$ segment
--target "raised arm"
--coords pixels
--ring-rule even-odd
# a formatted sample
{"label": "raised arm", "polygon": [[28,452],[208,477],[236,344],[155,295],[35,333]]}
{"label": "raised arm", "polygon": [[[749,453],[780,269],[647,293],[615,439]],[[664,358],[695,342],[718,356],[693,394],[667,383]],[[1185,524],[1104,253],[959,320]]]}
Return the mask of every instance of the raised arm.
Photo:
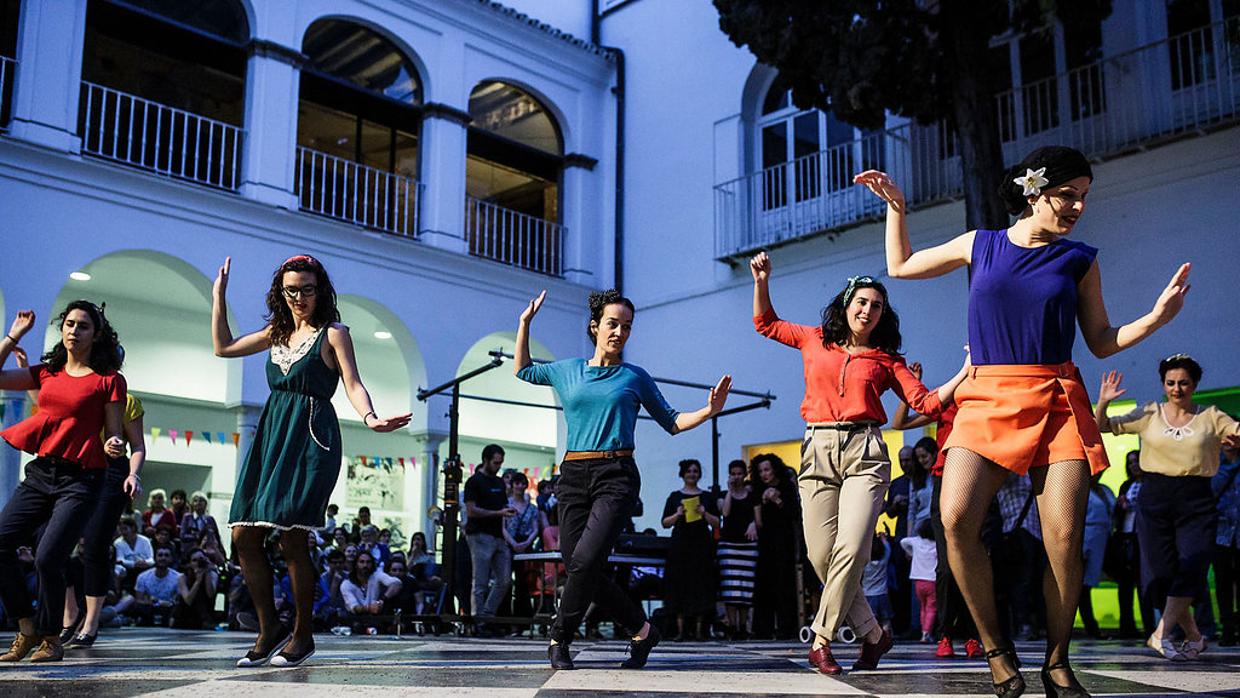
{"label": "raised arm", "polygon": [[1084,340],[1092,353],[1099,358],[1105,358],[1136,344],[1173,319],[1183,307],[1185,297],[1191,286],[1188,281],[1191,264],[1185,263],[1180,266],[1156,301],[1151,311],[1134,321],[1118,327],[1112,327],[1104,304],[1099,267],[1096,259],[1078,284],[1078,320]]}
{"label": "raised arm", "polygon": [[514,353],[514,375],[532,363],[529,347],[529,331],[532,320],[541,307],[546,297],[546,290],[542,290],[537,297],[531,300],[520,316]]}
{"label": "raised arm", "polygon": [[706,406],[692,412],[683,412],[678,414],[675,419],[675,433],[680,433],[695,428],[720,412],[726,403],[732,380],[730,375],[724,375],[715,386],[711,388]]}
{"label": "raised arm", "polygon": [[1127,390],[1121,388],[1123,374],[1113,370],[1104,374],[1102,379],[1097,402],[1095,406],[1095,419],[1100,432],[1110,433],[1112,429],[1108,413],[1108,409],[1111,402],[1125,394]]}
{"label": "raised arm", "polygon": [[943,244],[913,253],[909,240],[906,223],[906,204],[904,194],[888,174],[877,170],[868,170],[854,176],[854,182],[865,186],[887,204],[885,244],[888,274],[894,278],[922,279],[940,276],[970,263],[974,235],[973,231],[966,232]]}
{"label": "raised arm", "polygon": [[753,310],[753,317],[759,317],[765,315],[772,307],[769,292],[769,279],[772,266],[769,256],[766,252],[761,252],[750,259],[750,268],[754,281]]}
{"label": "raised arm", "polygon": [[354,348],[348,328],[338,323],[334,323],[326,329],[328,343],[333,353],[345,387],[347,397],[368,428],[380,433],[394,431],[407,425],[411,419],[411,412],[386,418],[379,418],[373,407],[371,398],[360,377],[357,366]]}
{"label": "raised arm", "polygon": [[213,286],[212,297],[212,331],[213,349],[216,356],[230,358],[251,355],[270,348],[269,327],[265,327],[259,331],[234,339],[227,319],[226,291],[230,272],[231,258],[227,257],[220,268]]}
{"label": "raised arm", "polygon": [[[2,366],[25,334],[32,328],[35,320],[35,313],[30,310],[22,310],[17,312],[9,331],[0,341],[0,366]],[[28,368],[21,367],[17,369],[0,371],[0,389],[9,390],[29,390],[38,387]]]}

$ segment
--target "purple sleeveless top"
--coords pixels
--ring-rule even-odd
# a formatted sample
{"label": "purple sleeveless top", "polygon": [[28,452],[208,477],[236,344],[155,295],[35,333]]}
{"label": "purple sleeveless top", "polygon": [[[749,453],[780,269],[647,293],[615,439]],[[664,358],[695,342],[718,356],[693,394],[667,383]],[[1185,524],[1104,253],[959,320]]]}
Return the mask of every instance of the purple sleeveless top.
{"label": "purple sleeveless top", "polygon": [[978,230],[973,241],[968,316],[968,332],[973,365],[1052,365],[1070,361],[1076,333],[1077,285],[1093,263],[1099,250],[1079,242],[1061,239],[1040,248],[1023,248],[1009,241],[1006,230]]}

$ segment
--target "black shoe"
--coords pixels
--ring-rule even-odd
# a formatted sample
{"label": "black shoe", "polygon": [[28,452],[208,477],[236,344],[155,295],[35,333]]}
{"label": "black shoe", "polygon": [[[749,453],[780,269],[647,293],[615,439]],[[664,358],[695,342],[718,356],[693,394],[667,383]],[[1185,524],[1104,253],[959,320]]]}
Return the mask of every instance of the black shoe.
{"label": "black shoe", "polygon": [[649,631],[646,637],[640,640],[631,640],[629,647],[629,657],[622,662],[621,669],[640,669],[646,665],[650,653],[662,638],[656,626],[650,625]]}
{"label": "black shoe", "polygon": [[295,667],[301,664],[315,653],[315,646],[312,639],[306,648],[302,652],[295,655],[282,651],[271,658],[270,665],[274,667]]}
{"label": "black shoe", "polygon": [[65,649],[69,649],[88,648],[92,647],[96,639],[97,635],[89,635],[84,633],[80,633],[69,641],[70,642],[64,644]]}
{"label": "black shoe", "polygon": [[[1040,673],[1047,698],[1090,698],[1090,694],[1084,688],[1075,677],[1068,662],[1064,661],[1048,666],[1044,666]],[[1069,683],[1065,686],[1054,683],[1050,671],[1062,669],[1068,673]]]}
{"label": "black shoe", "polygon": [[571,670],[575,669],[570,652],[569,645],[561,643],[557,643],[548,646],[548,657],[552,668],[558,670]]}
{"label": "black shoe", "polygon": [[1019,670],[1019,661],[1013,647],[1009,646],[991,650],[986,653],[986,659],[988,660],[1000,657],[1010,657],[1015,672],[1013,676],[1001,683],[996,684],[992,683],[993,692],[1000,698],[1016,698],[1024,693],[1026,686],[1024,679]]}
{"label": "black shoe", "polygon": [[245,656],[237,661],[236,666],[239,668],[249,668],[262,666],[266,664],[272,657],[290,638],[291,632],[282,629],[278,636],[278,640],[271,645],[265,652],[260,652],[252,650],[247,652]]}
{"label": "black shoe", "polygon": [[70,626],[62,627],[62,630],[59,635],[59,639],[62,645],[71,641],[74,637],[81,626],[84,619],[84,614],[79,612],[78,616]]}

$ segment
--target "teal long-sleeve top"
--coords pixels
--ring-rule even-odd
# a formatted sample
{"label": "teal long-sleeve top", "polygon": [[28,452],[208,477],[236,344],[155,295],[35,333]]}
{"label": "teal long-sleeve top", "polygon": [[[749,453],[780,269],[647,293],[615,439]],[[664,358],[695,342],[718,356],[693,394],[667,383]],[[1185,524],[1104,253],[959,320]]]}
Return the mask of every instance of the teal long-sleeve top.
{"label": "teal long-sleeve top", "polygon": [[643,406],[656,422],[668,432],[674,434],[678,412],[669,405],[648,373],[640,367],[626,363],[609,366],[589,366],[585,359],[576,358],[541,364],[532,364],[520,370],[517,375],[522,380],[534,384],[551,386],[557,394],[564,410],[567,427],[567,451],[600,451],[634,449],[634,432],[639,408]]}

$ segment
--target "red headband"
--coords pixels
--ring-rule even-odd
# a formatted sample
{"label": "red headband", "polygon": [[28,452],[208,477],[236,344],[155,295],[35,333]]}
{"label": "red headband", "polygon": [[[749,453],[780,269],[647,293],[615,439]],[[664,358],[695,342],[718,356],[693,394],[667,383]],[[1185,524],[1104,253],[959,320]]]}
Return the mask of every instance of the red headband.
{"label": "red headband", "polygon": [[294,262],[303,261],[316,266],[321,266],[318,260],[308,255],[295,255],[284,261],[281,266],[286,266]]}

